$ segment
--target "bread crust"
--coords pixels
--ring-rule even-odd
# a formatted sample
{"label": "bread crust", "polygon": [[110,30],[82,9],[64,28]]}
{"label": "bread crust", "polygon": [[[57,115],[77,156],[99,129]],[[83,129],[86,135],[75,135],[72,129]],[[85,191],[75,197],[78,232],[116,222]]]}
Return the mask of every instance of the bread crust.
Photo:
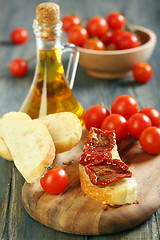
{"label": "bread crust", "polygon": [[7,147],[4,141],[3,134],[3,130],[2,125],[3,121],[4,120],[0,119],[0,156],[6,159],[7,160],[12,161],[13,160],[8,148]]}
{"label": "bread crust", "polygon": [[50,146],[46,155],[46,156],[36,168],[32,169],[32,171],[27,175],[26,180],[28,183],[32,183],[36,181],[36,180],[40,178],[45,171],[45,167],[48,166],[52,165],[54,160],[55,154],[55,147],[53,145],[53,141],[51,140]]}
{"label": "bread crust", "polygon": [[5,159],[9,161],[13,161],[13,159],[9,151],[9,150],[6,145],[2,136],[0,136],[0,156]]}

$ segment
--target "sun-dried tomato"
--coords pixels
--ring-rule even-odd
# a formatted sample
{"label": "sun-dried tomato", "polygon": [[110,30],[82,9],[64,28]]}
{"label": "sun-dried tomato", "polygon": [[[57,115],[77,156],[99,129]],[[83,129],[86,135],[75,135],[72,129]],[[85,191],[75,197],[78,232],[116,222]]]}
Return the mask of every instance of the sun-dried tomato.
{"label": "sun-dried tomato", "polygon": [[98,162],[93,162],[85,166],[86,173],[88,174],[91,181],[94,185],[107,185],[111,183],[116,182],[122,178],[127,178],[132,177],[132,174],[127,165],[123,162],[118,159],[108,159],[106,160],[102,160]]}
{"label": "sun-dried tomato", "polygon": [[114,131],[113,130],[111,131],[106,130],[104,131],[100,129],[94,128],[92,127],[85,141],[84,148],[91,146],[98,148],[107,149],[105,150],[111,151],[115,145],[116,143],[116,136]]}

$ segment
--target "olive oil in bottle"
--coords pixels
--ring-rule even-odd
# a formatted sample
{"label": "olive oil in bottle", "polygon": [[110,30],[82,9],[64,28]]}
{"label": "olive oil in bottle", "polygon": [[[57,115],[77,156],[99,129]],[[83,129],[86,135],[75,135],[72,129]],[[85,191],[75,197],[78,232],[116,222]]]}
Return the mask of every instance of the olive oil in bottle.
{"label": "olive oil in bottle", "polygon": [[[69,85],[69,80],[73,86],[73,83],[78,60],[78,54],[75,47],[71,44],[61,45],[60,37],[61,35],[61,29],[62,25],[59,19],[60,17],[58,4],[51,3],[42,3],[37,6],[36,11],[36,19],[33,24],[34,32],[36,36],[37,50],[37,61],[35,73],[34,78],[32,83],[28,94],[20,110],[27,113],[33,119],[49,114],[53,113],[62,112],[68,111],[76,114],[82,123],[82,118],[84,110],[73,94],[71,88],[73,87]],[[62,64],[62,55],[63,49],[70,52],[70,61],[69,65],[68,75],[72,79],[66,79],[64,72],[64,68]]]}

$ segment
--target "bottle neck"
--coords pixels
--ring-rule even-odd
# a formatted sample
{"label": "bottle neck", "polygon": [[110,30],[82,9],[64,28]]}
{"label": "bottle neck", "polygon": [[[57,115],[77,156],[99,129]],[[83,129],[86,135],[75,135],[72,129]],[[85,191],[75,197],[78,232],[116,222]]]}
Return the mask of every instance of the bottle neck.
{"label": "bottle neck", "polygon": [[54,40],[50,41],[46,41],[39,37],[36,37],[36,45],[38,50],[52,50],[56,48],[62,48],[61,41],[60,37],[59,37]]}
{"label": "bottle neck", "polygon": [[55,25],[39,24],[36,19],[35,19],[33,23],[33,27],[35,35],[36,35],[36,39],[37,49],[42,50],[52,50],[56,48],[62,48],[61,41],[62,26],[62,22],[59,22],[59,23]]}

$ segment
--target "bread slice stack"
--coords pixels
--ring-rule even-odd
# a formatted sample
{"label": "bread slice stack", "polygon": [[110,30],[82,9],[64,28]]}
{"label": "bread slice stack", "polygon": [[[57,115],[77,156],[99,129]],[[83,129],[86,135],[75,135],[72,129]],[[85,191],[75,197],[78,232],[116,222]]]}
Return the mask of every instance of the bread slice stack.
{"label": "bread slice stack", "polygon": [[23,176],[28,183],[34,182],[42,176],[47,166],[52,165],[56,154],[70,149],[76,145],[80,141],[82,133],[82,129],[80,121],[76,115],[72,113],[66,112],[48,115],[43,117],[40,119],[32,120],[27,114],[20,112],[11,112],[4,115],[0,120],[0,155],[5,158],[9,160],[13,160],[16,166],[19,171]]}
{"label": "bread slice stack", "polygon": [[116,140],[114,131],[103,131],[92,127],[85,141],[84,149],[79,163],[79,171],[81,186],[82,190],[90,197],[95,200],[101,203],[109,205],[118,205],[131,204],[135,202],[136,200],[137,183],[133,175],[126,164],[121,160],[117,150]]}
{"label": "bread slice stack", "polygon": [[[59,153],[65,152],[65,151],[69,150],[79,143],[80,140],[82,135],[82,127],[80,121],[76,115],[70,112],[62,112],[60,113],[50,114],[42,117],[38,119],[32,120],[34,121],[43,123],[47,128],[54,142],[56,150],[56,154]],[[1,121],[2,119],[0,119],[0,156],[6,159],[7,160],[13,160],[12,156],[9,151],[4,141],[2,132]],[[24,113],[18,113],[19,117],[20,116]],[[6,117],[11,116],[11,115],[7,113]],[[16,114],[14,113],[13,115],[11,112],[13,118]],[[7,119],[5,118],[3,116],[3,120]]]}

